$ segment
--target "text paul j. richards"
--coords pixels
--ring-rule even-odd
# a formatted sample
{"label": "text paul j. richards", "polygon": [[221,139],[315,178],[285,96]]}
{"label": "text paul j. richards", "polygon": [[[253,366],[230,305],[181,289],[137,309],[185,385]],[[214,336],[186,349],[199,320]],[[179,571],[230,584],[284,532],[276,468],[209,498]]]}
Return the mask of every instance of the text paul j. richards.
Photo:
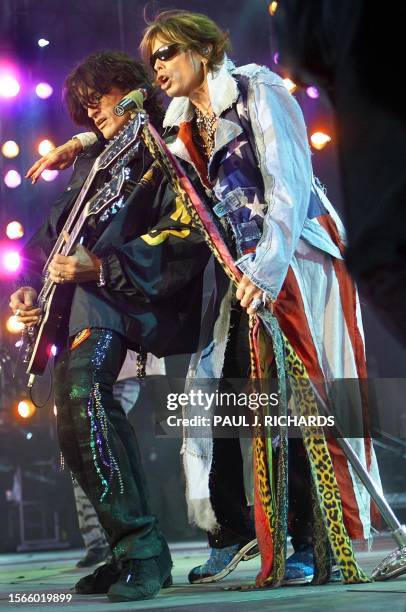
{"label": "text paul j. richards", "polygon": [[333,427],[335,423],[335,416],[313,415],[306,416],[292,415],[280,415],[276,416],[266,415],[262,418],[257,414],[249,418],[245,415],[215,415],[211,417],[196,415],[190,418],[182,417],[171,415],[166,418],[166,423],[172,427],[209,427],[213,425],[215,427],[240,427],[265,426],[299,427],[303,426],[312,427]]}

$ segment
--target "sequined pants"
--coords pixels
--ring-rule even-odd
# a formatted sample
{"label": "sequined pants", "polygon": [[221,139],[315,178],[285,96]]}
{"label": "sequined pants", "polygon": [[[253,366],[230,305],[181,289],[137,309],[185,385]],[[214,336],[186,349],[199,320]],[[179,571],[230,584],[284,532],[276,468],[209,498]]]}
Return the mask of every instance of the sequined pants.
{"label": "sequined pants", "polygon": [[91,329],[91,335],[73,349],[68,348],[61,352],[55,368],[55,394],[59,443],[66,462],[73,475],[90,500],[107,535],[109,543],[116,557],[124,560],[134,558],[143,560],[160,554],[163,544],[163,538],[157,526],[157,521],[150,511],[146,482],[141,462],[135,433],[119,403],[113,398],[113,387],[126,355],[127,347],[125,339],[115,332],[103,329]]}

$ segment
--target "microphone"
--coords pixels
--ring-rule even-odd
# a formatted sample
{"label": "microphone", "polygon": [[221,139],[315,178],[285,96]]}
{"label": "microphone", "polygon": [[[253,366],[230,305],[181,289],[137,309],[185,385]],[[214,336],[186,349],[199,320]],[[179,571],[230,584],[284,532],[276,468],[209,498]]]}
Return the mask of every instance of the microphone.
{"label": "microphone", "polygon": [[146,89],[142,88],[130,91],[114,108],[113,111],[116,116],[123,116],[127,112],[134,109],[142,109],[143,103],[148,97],[148,93]]}

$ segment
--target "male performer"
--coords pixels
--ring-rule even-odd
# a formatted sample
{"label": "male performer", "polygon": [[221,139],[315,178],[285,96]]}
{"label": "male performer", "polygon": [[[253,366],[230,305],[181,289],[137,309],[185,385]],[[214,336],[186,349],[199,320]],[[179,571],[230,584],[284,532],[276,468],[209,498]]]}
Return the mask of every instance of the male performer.
{"label": "male performer", "polygon": [[[171,150],[183,160],[193,164],[207,190],[213,190],[220,202],[213,210],[201,210],[202,218],[210,219],[209,243],[221,253],[231,255],[224,267],[228,273],[243,276],[235,293],[220,268],[216,269],[217,286],[203,344],[192,366],[197,378],[246,377],[254,358],[257,375],[264,376],[263,366],[276,368],[280,381],[288,376],[295,391],[295,410],[313,409],[314,398],[310,389],[304,403],[297,381],[365,376],[365,359],[357,294],[342,264],[343,230],[336,213],[312,175],[306,132],[300,110],[277,75],[260,66],[250,65],[236,69],[226,56],[228,37],[206,16],[176,10],[159,16],[146,31],[142,47],[163,90],[172,98],[164,124],[180,128]],[[273,460],[267,441],[256,435],[255,460],[256,525],[264,563],[258,584],[311,581],[322,560],[314,558],[313,543],[320,545],[327,532],[337,561],[345,571],[344,580],[365,580],[353,558],[349,538],[369,537],[369,496],[356,479],[334,440],[311,449],[306,434],[307,451],[295,440],[289,442],[290,531],[295,550],[284,568],[284,543],[286,488],[286,458],[283,445]],[[189,510],[192,520],[210,533],[211,554],[209,560],[189,573],[190,582],[209,582],[225,576],[244,555],[252,533],[247,503],[252,502],[251,489],[242,487],[243,473],[248,474],[251,461],[233,440],[200,440],[189,436],[184,445]],[[379,480],[376,463],[370,440],[352,440],[360,456]],[[328,495],[335,495],[334,512],[313,537],[313,516],[319,516],[319,504],[326,514]],[[331,490],[317,490],[311,498],[310,467],[315,481],[331,478]],[[274,460],[279,463],[275,497],[265,481],[272,480]],[[40,170],[54,160],[45,157],[32,169],[31,176],[36,179]],[[326,462],[315,463],[315,448],[322,448]],[[328,576],[329,553],[325,555],[323,573]],[[250,332],[245,310],[252,316]],[[341,549],[333,533],[340,533]],[[250,356],[248,336],[254,349]],[[351,559],[344,560],[344,549]]]}
{"label": "male performer", "polygon": [[[106,221],[90,218],[81,244],[71,256],[54,255],[48,269],[51,281],[67,287],[66,345],[61,347],[55,370],[55,392],[58,411],[58,433],[61,450],[72,473],[94,506],[115,557],[121,562],[121,574],[102,578],[94,585],[99,592],[107,592],[111,601],[139,600],[154,597],[162,587],[171,583],[171,559],[168,547],[149,508],[145,481],[134,432],[118,402],[113,399],[113,385],[119,373],[128,348],[141,348],[162,355],[177,352],[190,352],[197,337],[200,317],[201,288],[198,278],[207,260],[207,249],[191,224],[189,217],[162,178],[146,149],[141,143],[136,157],[131,164],[131,178],[135,186],[124,207]],[[122,129],[129,116],[116,117],[112,108],[133,88],[146,87],[150,95],[145,104],[152,120],[159,129],[160,108],[142,65],[123,53],[103,52],[91,55],[76,67],[66,80],[65,98],[72,118],[80,124],[89,125],[100,138],[96,144],[97,152]],[[36,324],[41,313],[36,304],[35,272],[41,269],[63,227],[69,211],[89,171],[95,152],[92,148],[78,159],[70,184],[51,210],[46,222],[30,241],[25,251],[26,276],[29,282],[11,295],[11,308],[27,326]],[[109,178],[104,176],[97,188]]]}
{"label": "male performer", "polygon": [[[362,329],[357,294],[343,266],[343,229],[336,213],[313,176],[305,125],[298,105],[286,89],[281,79],[264,67],[252,64],[237,68],[227,59],[228,37],[209,17],[186,11],[166,11],[148,25],[140,47],[162,89],[171,99],[163,125],[178,130],[177,138],[170,146],[172,153],[195,167],[205,188],[214,192],[220,202],[212,208],[201,203],[194,207],[208,233],[207,242],[220,256],[222,270],[218,270],[212,323],[208,322],[206,339],[191,366],[196,378],[245,377],[250,367],[255,377],[267,377],[274,367],[280,384],[281,410],[285,410],[286,376],[293,391],[292,409],[299,414],[316,414],[317,400],[327,406],[328,379],[366,377]],[[314,573],[322,581],[330,575],[328,541],[346,582],[355,582],[367,579],[354,560],[349,538],[370,537],[370,497],[351,471],[337,443],[303,429],[303,438],[306,450],[289,457],[299,477],[289,481],[303,483],[294,508],[301,513],[301,533],[284,572],[287,480],[286,467],[287,456],[283,429],[277,457],[263,431],[257,431],[254,439],[256,528],[262,556],[262,567],[257,583],[278,585],[284,580],[312,580]],[[247,537],[247,507],[241,486],[243,461],[237,445],[186,437],[184,450],[190,516],[213,535],[210,560],[190,571],[190,582],[215,580],[235,563]],[[363,462],[379,480],[376,461],[370,439],[351,440]],[[310,534],[303,518],[307,513],[311,523],[324,517],[324,526]],[[316,487],[312,499],[309,467]],[[322,391],[314,387],[314,381],[323,381]],[[235,292],[227,280],[233,277]]]}

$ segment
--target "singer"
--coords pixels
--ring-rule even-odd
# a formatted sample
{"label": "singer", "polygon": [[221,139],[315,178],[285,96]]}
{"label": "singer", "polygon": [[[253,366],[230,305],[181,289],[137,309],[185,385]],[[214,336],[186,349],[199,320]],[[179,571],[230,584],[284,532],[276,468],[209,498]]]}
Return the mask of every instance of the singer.
{"label": "singer", "polygon": [[[52,281],[66,286],[66,341],[59,349],[55,370],[55,390],[59,444],[69,469],[94,506],[114,556],[114,563],[98,568],[95,573],[80,580],[75,589],[80,593],[107,593],[111,602],[152,598],[163,587],[171,584],[171,556],[167,545],[151,512],[135,434],[121,406],[114,400],[112,390],[128,348],[141,348],[161,356],[175,352],[186,353],[194,349],[199,331],[202,271],[208,259],[208,252],[203,240],[194,230],[189,216],[182,211],[146,149],[141,145],[131,164],[131,178],[135,186],[124,207],[106,221],[91,216],[85,231],[83,243],[72,256],[55,255],[48,269]],[[146,103],[151,121],[160,129],[162,113],[153,88],[142,65],[123,53],[104,52],[91,55],[78,65],[65,81],[64,96],[70,115],[77,124],[88,126],[97,137],[96,143],[79,156],[69,185],[55,204],[41,229],[31,238],[24,252],[26,274],[21,287],[11,297],[10,306],[24,324],[34,325],[41,313],[35,304],[42,268],[64,226],[68,214],[89,172],[95,158],[128,120],[127,113],[119,117],[112,110],[129,91],[143,86],[151,92]],[[106,174],[97,175],[93,192],[108,180]],[[73,139],[68,146],[72,149],[81,145]]]}

